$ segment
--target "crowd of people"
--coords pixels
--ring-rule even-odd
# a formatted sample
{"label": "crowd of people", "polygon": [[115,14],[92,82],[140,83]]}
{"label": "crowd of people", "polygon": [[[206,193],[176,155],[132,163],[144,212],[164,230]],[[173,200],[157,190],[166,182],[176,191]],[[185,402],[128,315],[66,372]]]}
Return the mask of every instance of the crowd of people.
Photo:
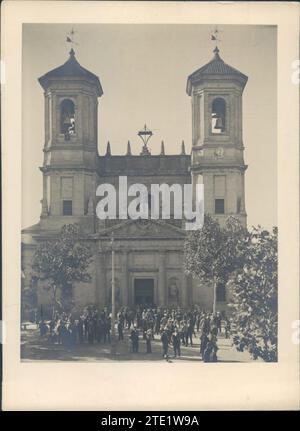
{"label": "crowd of people", "polygon": [[[169,358],[171,349],[172,349],[174,358],[181,356],[181,346],[194,346],[194,337],[197,337],[200,332],[200,356],[204,362],[213,362],[217,361],[217,336],[222,332],[222,321],[224,325],[225,338],[229,338],[230,322],[227,318],[222,317],[220,313],[213,314],[197,310],[186,311],[178,309],[174,310],[150,309],[137,310],[136,315],[136,322],[130,332],[130,336],[132,348],[132,352],[139,353],[139,333],[142,332],[142,336],[146,341],[146,353],[152,353],[151,341],[154,340],[154,335],[159,335],[162,345],[162,354],[165,359]],[[130,329],[132,324],[135,320],[131,318],[128,319],[126,311],[120,311],[118,318],[119,339],[122,339],[124,326]]]}
{"label": "crowd of people", "polygon": [[[217,362],[217,337],[223,331],[226,338],[230,336],[230,321],[219,313],[212,313],[197,309],[188,310],[138,306],[134,308],[122,307],[117,314],[115,330],[119,341],[123,341],[125,335],[129,337],[131,353],[139,353],[141,348],[141,340],[145,340],[146,353],[151,355],[153,340],[160,341],[162,349],[162,357],[168,360],[172,355],[174,358],[181,357],[181,348],[200,344],[200,356],[204,362]],[[100,311],[92,305],[85,308],[82,313],[60,313],[56,312],[49,321],[41,320],[39,326],[41,337],[46,337],[50,343],[63,345],[70,349],[78,344],[111,343],[112,318],[108,307]]]}
{"label": "crowd of people", "polygon": [[82,344],[87,343],[91,344],[98,343],[110,343],[111,325],[111,317],[107,310],[104,310],[100,312],[93,306],[88,306],[81,314],[76,312],[71,313],[63,312],[55,312],[52,318],[46,324],[45,320],[41,320],[39,324],[40,334],[43,337],[47,336],[50,343],[57,344],[61,344],[70,348],[78,344]]}

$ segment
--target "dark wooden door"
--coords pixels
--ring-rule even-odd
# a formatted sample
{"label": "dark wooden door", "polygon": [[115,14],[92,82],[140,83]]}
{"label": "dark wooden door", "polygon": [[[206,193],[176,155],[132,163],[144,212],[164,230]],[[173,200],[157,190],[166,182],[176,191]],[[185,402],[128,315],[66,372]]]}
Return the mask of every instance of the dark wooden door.
{"label": "dark wooden door", "polygon": [[150,279],[144,278],[146,279],[135,279],[134,282],[134,304],[136,305],[151,306],[154,304],[154,279]]}

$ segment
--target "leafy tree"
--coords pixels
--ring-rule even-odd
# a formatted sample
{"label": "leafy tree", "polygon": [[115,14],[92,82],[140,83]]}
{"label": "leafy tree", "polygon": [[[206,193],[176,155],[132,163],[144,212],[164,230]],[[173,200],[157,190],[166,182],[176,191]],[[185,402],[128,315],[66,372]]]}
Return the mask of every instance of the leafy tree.
{"label": "leafy tree", "polygon": [[29,319],[33,321],[35,313],[37,306],[37,299],[36,280],[33,275],[30,280],[29,284],[25,283],[25,277],[22,269],[21,286],[21,317],[22,321]]}
{"label": "leafy tree", "polygon": [[242,226],[238,219],[229,216],[223,229],[217,221],[209,215],[205,215],[203,228],[190,232],[186,239],[184,248],[185,256],[185,272],[205,283],[213,281],[213,310],[215,313],[216,305],[216,287],[219,282],[226,283],[230,275],[235,269],[241,265],[242,253],[239,246],[243,243],[243,239],[247,236],[247,232]]}
{"label": "leafy tree", "polygon": [[79,240],[79,226],[76,224],[67,224],[62,227],[59,238],[54,240],[50,240],[43,243],[36,249],[33,261],[34,276],[41,281],[46,282],[45,287],[51,294],[53,309],[60,308],[64,309],[71,306],[72,293],[75,282],[89,282],[91,278],[88,272],[88,268],[92,260],[92,253],[90,247],[82,244]]}
{"label": "leafy tree", "polygon": [[218,282],[228,283],[231,291],[231,300],[232,318],[236,333],[234,337],[234,342],[238,350],[248,349],[254,359],[260,357],[265,361],[277,361],[277,319],[278,315],[277,306],[277,228],[273,229],[271,233],[259,227],[254,229],[250,232],[243,228],[237,219],[229,217],[224,228],[220,227],[219,223],[210,216],[206,215],[202,229],[190,233],[187,237],[185,244],[185,271],[203,282],[213,281],[214,295],[213,311],[215,311],[216,293],[216,287]]}
{"label": "leafy tree", "polygon": [[234,339],[234,341],[239,351],[246,347],[255,359],[259,357],[268,362],[277,360],[277,321],[278,317],[277,294],[277,230],[275,227],[271,233],[258,227],[253,229],[248,238],[247,245],[244,249],[243,260],[244,262],[241,268],[233,273],[231,279],[230,284],[232,295],[231,305],[233,312],[233,320],[235,324],[237,333]]}

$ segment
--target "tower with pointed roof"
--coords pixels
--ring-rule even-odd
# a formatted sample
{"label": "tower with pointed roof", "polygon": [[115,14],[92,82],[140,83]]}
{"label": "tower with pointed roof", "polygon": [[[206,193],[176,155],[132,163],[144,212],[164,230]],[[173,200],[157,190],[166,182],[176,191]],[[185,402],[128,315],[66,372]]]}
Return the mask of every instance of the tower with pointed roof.
{"label": "tower with pointed roof", "polygon": [[39,82],[44,90],[45,108],[45,127],[44,160],[41,170],[43,174],[43,192],[41,222],[44,228],[51,226],[58,228],[65,223],[65,216],[69,216],[69,222],[79,222],[90,231],[93,222],[85,219],[90,217],[91,209],[94,204],[95,193],[97,182],[96,168],[98,152],[97,147],[97,115],[98,99],[103,93],[100,81],[98,77],[80,65],[75,56],[75,52],[72,47],[68,60],[63,65],[52,70],[39,78]]}
{"label": "tower with pointed roof", "polygon": [[214,215],[222,225],[228,216],[232,215],[239,218],[244,225],[246,225],[245,194],[244,187],[244,175],[247,167],[244,162],[244,149],[242,135],[242,94],[247,81],[247,76],[225,63],[220,56],[218,48],[216,46],[212,60],[190,75],[187,81],[187,94],[192,98],[192,144],[191,167],[192,180],[194,184],[199,183],[204,183],[204,198],[205,212]]}

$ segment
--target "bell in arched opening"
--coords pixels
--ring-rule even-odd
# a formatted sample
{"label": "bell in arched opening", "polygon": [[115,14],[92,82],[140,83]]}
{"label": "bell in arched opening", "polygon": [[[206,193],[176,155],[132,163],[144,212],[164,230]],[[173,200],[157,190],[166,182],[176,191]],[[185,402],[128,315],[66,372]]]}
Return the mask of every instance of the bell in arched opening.
{"label": "bell in arched opening", "polygon": [[211,129],[212,133],[224,133],[225,131],[225,121],[226,107],[226,103],[224,99],[220,98],[215,98],[212,104],[212,114]]}
{"label": "bell in arched opening", "polygon": [[67,99],[65,99],[61,104],[61,125],[60,129],[61,133],[65,135],[65,139],[69,141],[71,135],[75,133],[75,109],[74,104],[71,100]]}

